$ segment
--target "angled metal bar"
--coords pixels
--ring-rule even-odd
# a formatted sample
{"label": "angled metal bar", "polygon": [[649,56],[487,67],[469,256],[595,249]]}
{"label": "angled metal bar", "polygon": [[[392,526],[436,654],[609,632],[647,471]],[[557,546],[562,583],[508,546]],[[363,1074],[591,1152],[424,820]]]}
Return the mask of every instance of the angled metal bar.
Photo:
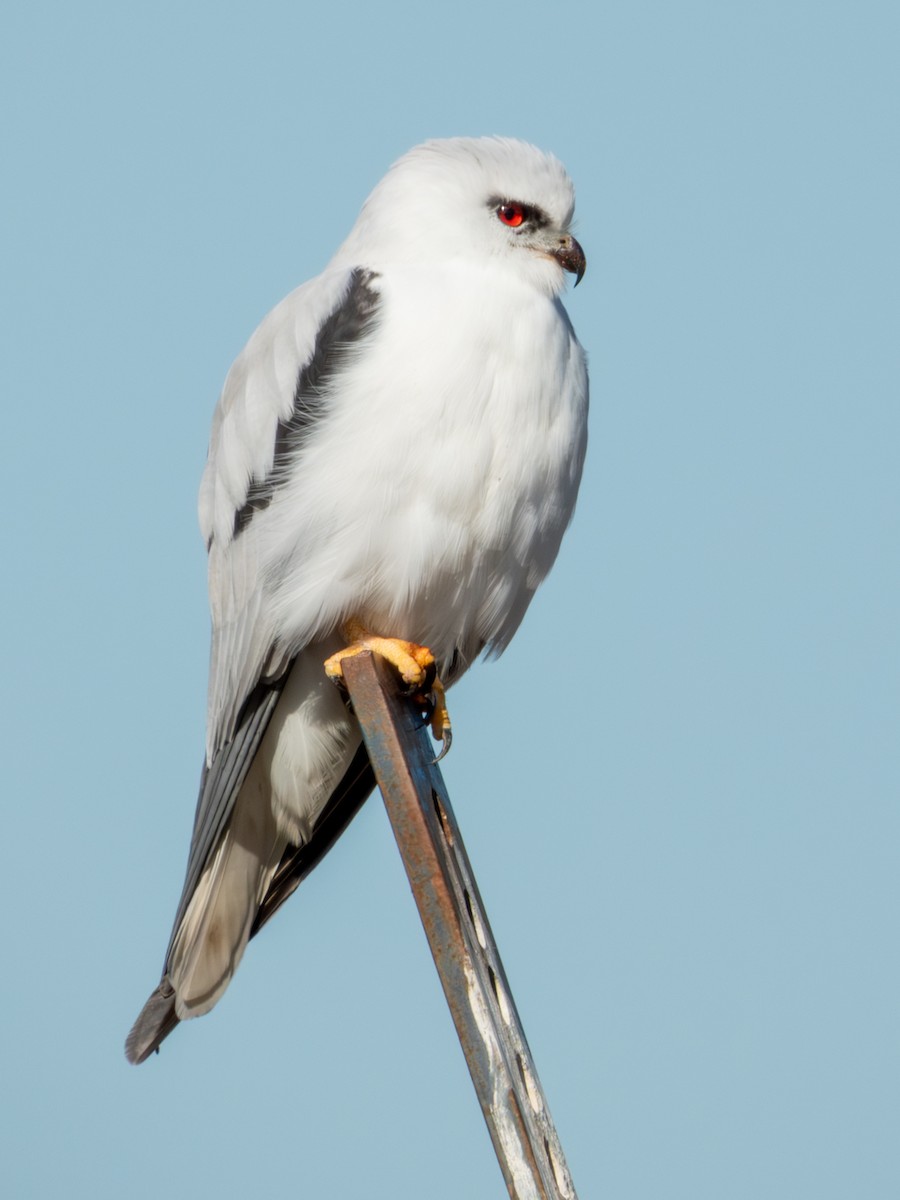
{"label": "angled metal bar", "polygon": [[401,693],[396,677],[381,659],[367,653],[343,660],[344,676],[373,766],[491,1138],[512,1200],[576,1200],[576,1195],[472,871],[428,735],[412,705]]}

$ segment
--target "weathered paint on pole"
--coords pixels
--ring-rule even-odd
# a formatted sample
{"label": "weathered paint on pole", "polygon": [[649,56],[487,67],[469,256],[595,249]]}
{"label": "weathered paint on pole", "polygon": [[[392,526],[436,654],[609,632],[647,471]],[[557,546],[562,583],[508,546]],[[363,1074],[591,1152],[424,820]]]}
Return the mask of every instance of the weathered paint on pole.
{"label": "weathered paint on pole", "polygon": [[395,674],[379,658],[367,653],[343,660],[344,678],[357,716],[489,1131],[512,1200],[576,1200],[576,1195],[481,899],[429,738],[414,705],[402,694]]}

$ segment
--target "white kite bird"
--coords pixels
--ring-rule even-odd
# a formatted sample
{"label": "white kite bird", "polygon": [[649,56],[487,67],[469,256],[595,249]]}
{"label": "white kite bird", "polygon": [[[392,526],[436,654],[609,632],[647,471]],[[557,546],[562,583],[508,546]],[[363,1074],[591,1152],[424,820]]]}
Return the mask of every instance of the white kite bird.
{"label": "white kite bird", "polygon": [[450,743],[442,685],[455,681],[482,651],[495,656],[505,649],[554,559],[573,510],[585,456],[588,391],[585,357],[559,298],[567,271],[581,279],[586,258],[569,230],[574,208],[573,185],[557,159],[516,139],[457,138],[427,142],[400,158],[371,194],[348,238],[322,274],[293,292],[263,321],[230,371],[216,412],[200,495],[200,522],[208,546],[212,636],[206,756],[186,875],[162,976],[126,1040],[127,1058],[141,1063],[181,1020],[208,1012],[226,989],[249,940],[332,845],[375,785],[357,723],[335,683],[343,656],[369,646],[392,661],[411,688],[434,693],[434,733]]}

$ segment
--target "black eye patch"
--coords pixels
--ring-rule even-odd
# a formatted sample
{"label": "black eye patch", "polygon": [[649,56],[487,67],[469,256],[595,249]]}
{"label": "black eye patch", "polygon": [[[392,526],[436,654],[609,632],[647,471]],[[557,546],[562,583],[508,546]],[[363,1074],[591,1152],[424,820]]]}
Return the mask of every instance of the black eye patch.
{"label": "black eye patch", "polygon": [[537,206],[509,199],[494,197],[488,201],[488,207],[505,226],[512,228],[521,228],[526,226],[531,229],[543,228],[549,224],[549,219],[544,211]]}

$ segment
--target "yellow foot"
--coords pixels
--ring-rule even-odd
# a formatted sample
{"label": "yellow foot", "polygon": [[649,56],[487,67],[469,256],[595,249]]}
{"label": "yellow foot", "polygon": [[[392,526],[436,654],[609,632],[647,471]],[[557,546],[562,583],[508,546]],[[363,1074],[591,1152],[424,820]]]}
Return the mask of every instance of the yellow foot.
{"label": "yellow foot", "polygon": [[329,657],[324,664],[326,675],[337,683],[343,681],[343,661],[347,658],[369,651],[380,655],[395,667],[403,681],[415,695],[430,711],[430,724],[433,737],[443,745],[435,761],[440,761],[450,749],[452,738],[451,724],[446,705],[445,688],[436,674],[434,656],[428,648],[405,640],[370,635],[355,622],[350,622],[345,629],[349,636],[354,639],[350,645]]}
{"label": "yellow foot", "polygon": [[434,659],[429,649],[411,642],[396,639],[365,635],[327,659],[324,665],[326,673],[333,680],[343,679],[343,661],[368,650],[379,655],[395,666],[403,681],[412,689],[425,685],[430,667],[433,673]]}

